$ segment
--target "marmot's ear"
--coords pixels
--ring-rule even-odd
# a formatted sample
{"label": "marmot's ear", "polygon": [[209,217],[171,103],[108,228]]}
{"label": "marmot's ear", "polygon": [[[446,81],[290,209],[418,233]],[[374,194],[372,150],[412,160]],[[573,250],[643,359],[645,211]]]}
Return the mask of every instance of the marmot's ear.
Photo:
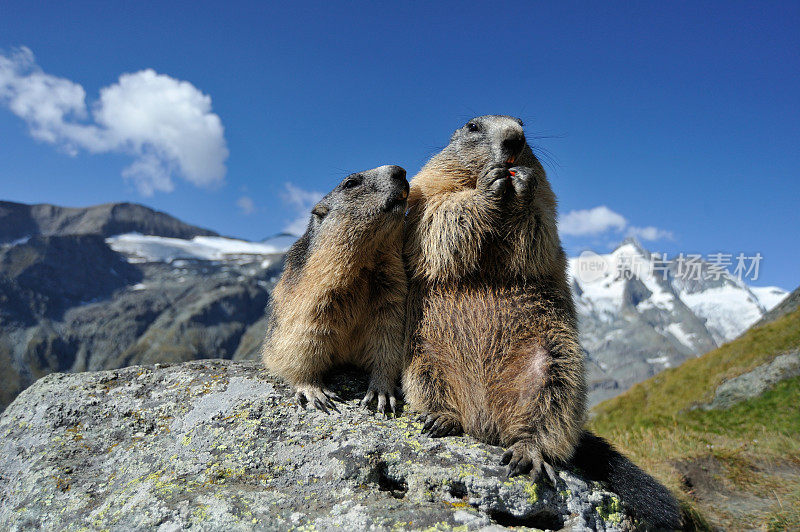
{"label": "marmot's ear", "polygon": [[321,219],[325,217],[329,212],[330,208],[326,205],[319,203],[312,210],[312,214],[316,216]]}

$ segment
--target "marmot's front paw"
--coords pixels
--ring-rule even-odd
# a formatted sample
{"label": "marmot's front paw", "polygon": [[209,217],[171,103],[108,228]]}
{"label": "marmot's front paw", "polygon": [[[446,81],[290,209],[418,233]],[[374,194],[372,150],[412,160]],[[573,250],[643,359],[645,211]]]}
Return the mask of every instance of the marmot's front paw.
{"label": "marmot's front paw", "polygon": [[503,165],[492,165],[478,179],[477,184],[477,188],[482,191],[490,197],[494,199],[499,199],[503,198],[511,185],[511,176],[507,167]]}
{"label": "marmot's front paw", "polygon": [[525,200],[531,197],[535,190],[537,183],[537,179],[533,169],[528,167],[513,167],[508,170],[511,176],[511,183],[513,187],[515,195],[517,198]]}
{"label": "marmot's front paw", "polygon": [[342,401],[336,393],[326,388],[315,385],[301,385],[296,387],[296,391],[295,398],[300,406],[305,409],[307,404],[308,405],[321,411],[327,413],[331,410],[339,412],[333,401]]}
{"label": "marmot's front paw", "polygon": [[463,427],[460,421],[451,414],[438,412],[429,414],[425,417],[425,423],[422,430],[423,435],[426,433],[432,437],[458,436],[463,434]]}
{"label": "marmot's front paw", "polygon": [[370,385],[369,389],[364,397],[361,401],[361,405],[365,407],[374,399],[377,397],[377,405],[376,410],[379,415],[386,415],[386,411],[387,399],[391,411],[394,416],[396,416],[397,401],[392,391],[382,391],[377,388]]}

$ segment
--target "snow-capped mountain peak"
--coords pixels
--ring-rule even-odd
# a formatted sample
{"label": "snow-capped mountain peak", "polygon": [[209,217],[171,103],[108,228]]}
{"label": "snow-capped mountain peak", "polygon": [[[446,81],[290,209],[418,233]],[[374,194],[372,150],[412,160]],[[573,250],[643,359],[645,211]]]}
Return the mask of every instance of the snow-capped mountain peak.
{"label": "snow-capped mountain peak", "polygon": [[687,358],[699,355],[738,336],[783,299],[788,292],[776,287],[751,287],[736,277],[693,255],[688,267],[685,258],[677,259],[649,252],[636,240],[629,238],[608,254],[585,252],[569,261],[569,270],[580,319],[581,341],[590,358],[590,380],[594,380],[593,402],[616,394],[615,387],[624,388],[667,367],[676,365]]}

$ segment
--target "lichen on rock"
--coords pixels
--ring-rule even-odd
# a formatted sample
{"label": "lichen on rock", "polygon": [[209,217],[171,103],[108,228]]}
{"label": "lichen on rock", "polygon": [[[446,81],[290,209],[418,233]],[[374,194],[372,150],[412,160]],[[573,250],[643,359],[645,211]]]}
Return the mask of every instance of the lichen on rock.
{"label": "lichen on rock", "polygon": [[0,417],[0,521],[6,528],[163,530],[194,529],[210,530],[447,529],[474,530],[516,526],[544,529],[629,530],[635,526],[616,495],[568,470],[559,470],[557,486],[525,476],[508,479],[499,463],[502,450],[466,437],[435,439],[420,435],[421,424],[408,415],[384,419],[357,405],[366,387],[364,377],[348,370],[332,377],[331,386],[344,396],[336,414],[299,409],[286,385],[267,375],[256,363],[209,360],[164,366],[132,367],[107,372],[47,375],[21,394]]}

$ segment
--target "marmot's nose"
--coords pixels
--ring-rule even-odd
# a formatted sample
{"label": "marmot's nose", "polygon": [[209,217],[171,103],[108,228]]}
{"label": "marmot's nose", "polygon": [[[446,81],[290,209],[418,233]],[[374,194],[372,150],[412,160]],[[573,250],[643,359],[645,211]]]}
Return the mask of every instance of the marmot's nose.
{"label": "marmot's nose", "polygon": [[401,167],[394,165],[387,165],[385,168],[390,178],[397,180],[406,180],[406,170]]}
{"label": "marmot's nose", "polygon": [[514,133],[502,141],[501,145],[504,152],[508,157],[516,159],[522,151],[525,145],[525,139],[523,135]]}

